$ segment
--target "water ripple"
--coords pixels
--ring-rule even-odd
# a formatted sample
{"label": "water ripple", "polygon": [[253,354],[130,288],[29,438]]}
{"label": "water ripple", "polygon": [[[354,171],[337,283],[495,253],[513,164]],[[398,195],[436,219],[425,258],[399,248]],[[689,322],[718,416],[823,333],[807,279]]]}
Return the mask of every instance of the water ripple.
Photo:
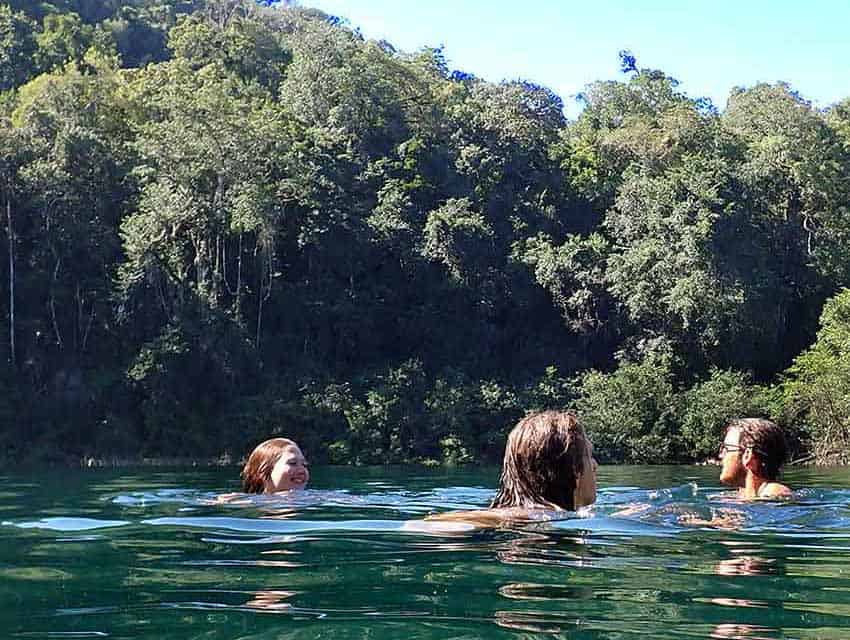
{"label": "water ripple", "polygon": [[318,488],[284,496],[221,495],[222,477],[193,472],[198,488],[187,488],[184,476],[135,474],[79,481],[79,494],[39,491],[39,484],[11,477],[9,495],[0,494],[4,523],[0,530],[0,625],[6,638],[122,637],[147,639],[228,638],[267,640],[280,637],[389,638],[530,638],[559,636],[581,638],[842,638],[850,624],[850,589],[846,569],[850,560],[850,487],[804,486],[793,503],[743,502],[716,486],[715,469],[664,470],[665,477],[680,478],[666,487],[654,486],[658,470],[626,470],[621,486],[611,481],[613,470],[603,468],[598,504],[577,514],[550,514],[544,519],[492,529],[422,520],[425,514],[486,506],[493,492],[479,477],[414,475],[377,478],[372,470],[342,490]]}

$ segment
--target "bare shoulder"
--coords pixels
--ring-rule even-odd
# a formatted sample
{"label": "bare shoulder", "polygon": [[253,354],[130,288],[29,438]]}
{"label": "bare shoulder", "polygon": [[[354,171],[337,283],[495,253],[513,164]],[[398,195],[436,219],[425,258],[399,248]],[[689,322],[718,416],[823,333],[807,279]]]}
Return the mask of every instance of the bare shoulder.
{"label": "bare shoulder", "polygon": [[220,494],[208,502],[208,504],[247,504],[250,502],[247,495],[243,493],[229,493],[225,494]]}
{"label": "bare shoulder", "polygon": [[462,522],[481,527],[494,527],[517,521],[528,520],[530,516],[529,510],[520,508],[496,508],[494,509],[486,509],[450,512],[428,516],[424,519],[428,521],[457,522]]}
{"label": "bare shoulder", "polygon": [[787,486],[778,482],[770,482],[763,486],[759,493],[759,498],[794,498],[794,492]]}

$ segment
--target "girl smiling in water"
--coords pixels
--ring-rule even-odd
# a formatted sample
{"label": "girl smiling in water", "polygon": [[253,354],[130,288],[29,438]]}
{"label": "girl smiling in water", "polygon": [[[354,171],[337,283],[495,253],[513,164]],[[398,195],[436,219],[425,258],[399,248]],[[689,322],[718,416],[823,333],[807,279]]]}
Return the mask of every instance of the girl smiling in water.
{"label": "girl smiling in water", "polygon": [[243,491],[247,493],[274,493],[305,488],[309,478],[309,473],[303,453],[295,442],[286,438],[272,438],[261,443],[252,451],[242,471]]}

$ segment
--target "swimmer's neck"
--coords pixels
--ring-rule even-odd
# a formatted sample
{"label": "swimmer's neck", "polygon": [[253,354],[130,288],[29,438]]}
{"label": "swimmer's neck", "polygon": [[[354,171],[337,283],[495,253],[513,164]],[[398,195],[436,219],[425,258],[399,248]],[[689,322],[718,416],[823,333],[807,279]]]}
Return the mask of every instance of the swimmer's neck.
{"label": "swimmer's neck", "polygon": [[742,499],[751,499],[759,497],[759,492],[763,486],[767,481],[763,478],[752,473],[747,473],[745,480],[744,486],[739,489],[738,493],[738,497]]}
{"label": "swimmer's neck", "polygon": [[748,499],[780,497],[793,495],[790,489],[781,483],[769,480],[763,477],[749,473],[746,478],[744,486],[739,489],[738,496],[741,499]]}

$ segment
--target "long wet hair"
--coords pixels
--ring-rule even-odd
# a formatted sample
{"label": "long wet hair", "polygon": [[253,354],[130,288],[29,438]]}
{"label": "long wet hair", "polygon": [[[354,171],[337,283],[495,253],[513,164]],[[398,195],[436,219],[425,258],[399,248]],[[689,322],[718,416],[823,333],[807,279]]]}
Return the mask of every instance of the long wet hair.
{"label": "long wet hair", "polygon": [[288,447],[297,446],[295,442],[286,438],[273,438],[265,441],[256,446],[249,456],[241,474],[243,485],[243,491],[247,493],[263,493],[265,489],[265,483],[280,458]]}
{"label": "long wet hair", "polygon": [[578,475],[585,472],[585,463],[590,454],[590,443],[574,414],[566,412],[547,411],[526,416],[513,429],[508,437],[498,491],[490,508],[555,508],[575,511],[574,496]]}

